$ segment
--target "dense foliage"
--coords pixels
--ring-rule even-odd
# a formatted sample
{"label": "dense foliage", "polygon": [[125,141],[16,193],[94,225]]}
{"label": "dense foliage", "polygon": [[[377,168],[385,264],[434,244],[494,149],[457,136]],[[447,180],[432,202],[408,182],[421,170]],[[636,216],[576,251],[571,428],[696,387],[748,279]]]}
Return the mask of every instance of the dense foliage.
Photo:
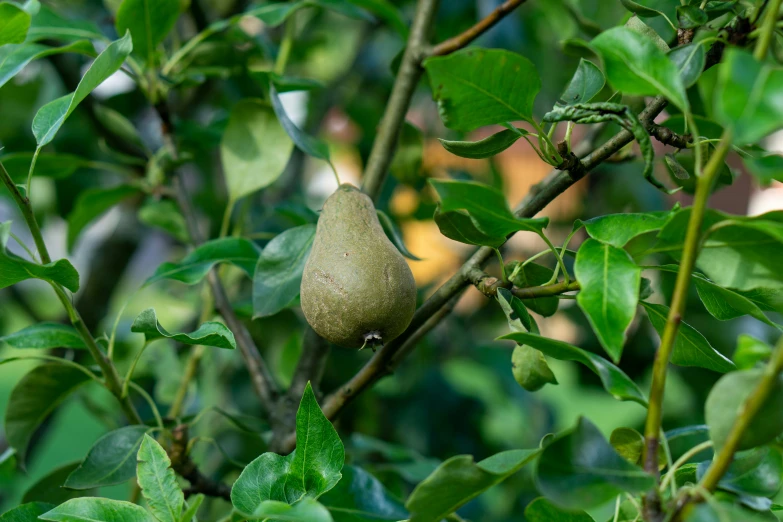
{"label": "dense foliage", "polygon": [[[783,122],[783,18],[781,0],[458,0],[300,0],[255,3],[209,0],[0,1],[0,287],[0,412],[5,413],[0,450],[0,522],[257,520],[310,522],[511,520],[544,521],[778,521],[783,470],[783,275],[783,206],[749,214],[747,192],[774,194],[783,179],[783,156],[766,151]],[[388,318],[396,337],[376,347],[350,338],[361,350],[332,347],[307,324],[298,297],[308,256],[331,250],[359,222],[371,223],[378,256],[404,254],[417,282],[398,301],[418,305],[409,326],[407,311]],[[362,215],[329,214],[342,230],[314,244],[321,205],[341,182],[360,185]],[[349,268],[361,286],[361,306],[373,307],[383,275],[368,254]]]}

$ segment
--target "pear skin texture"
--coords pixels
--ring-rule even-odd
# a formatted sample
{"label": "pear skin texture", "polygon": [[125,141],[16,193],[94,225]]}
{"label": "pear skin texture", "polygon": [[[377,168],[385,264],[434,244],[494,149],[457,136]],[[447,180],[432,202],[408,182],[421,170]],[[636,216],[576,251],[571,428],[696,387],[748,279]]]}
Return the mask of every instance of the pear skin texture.
{"label": "pear skin texture", "polygon": [[302,309],[307,321],[320,336],[334,344],[348,348],[358,348],[388,342],[400,335],[410,323],[416,307],[416,284],[410,269],[402,256],[385,234],[379,222],[372,200],[357,188],[349,184],[343,184],[326,201],[318,221],[314,243],[303,273],[300,296]]}

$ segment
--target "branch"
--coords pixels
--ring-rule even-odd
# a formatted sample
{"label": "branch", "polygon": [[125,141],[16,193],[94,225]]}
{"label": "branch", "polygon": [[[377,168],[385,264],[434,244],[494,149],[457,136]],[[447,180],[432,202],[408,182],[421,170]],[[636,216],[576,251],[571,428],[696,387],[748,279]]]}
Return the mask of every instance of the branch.
{"label": "branch", "polygon": [[[225,320],[230,330],[234,333],[236,341],[246,365],[254,389],[266,411],[270,413],[274,411],[275,401],[279,392],[272,376],[261,356],[248,330],[237,316],[219,278],[216,268],[212,268],[208,274],[207,278],[215,303],[215,308]],[[189,200],[177,178],[174,181],[175,196],[186,222],[193,244],[198,246],[203,240],[196,221],[196,217]]]}
{"label": "branch", "polygon": [[664,390],[668,365],[685,308],[692,272],[700,250],[703,220],[707,207],[707,201],[724,160],[731,146],[730,132],[724,132],[721,141],[698,179],[681,258],[671,302],[671,306],[654,363],[648,410],[645,427],[645,444],[644,466],[646,471],[658,477],[658,452],[661,427]]}
{"label": "branch", "polygon": [[693,142],[693,136],[690,134],[680,135],[665,127],[655,124],[648,126],[649,134],[663,144],[671,146],[680,149],[685,149],[689,144]]}
{"label": "branch", "polygon": [[185,497],[200,493],[212,497],[218,497],[230,502],[231,487],[221,482],[214,481],[200,472],[188,453],[189,438],[188,433],[188,426],[183,424],[172,429],[172,443],[169,452],[172,469],[178,474],[190,482],[190,488],[185,490]]}
{"label": "branch", "polygon": [[372,199],[376,200],[382,187],[395,151],[400,131],[415,88],[423,72],[421,64],[426,55],[425,49],[427,34],[431,26],[439,0],[419,0],[413,21],[408,42],[390,96],[368,159],[364,174],[362,188]]}
{"label": "branch", "polygon": [[[224,287],[221,282],[216,268],[212,268],[207,275],[207,280],[213,295],[215,308],[226,322],[230,330],[234,333],[235,339],[246,365],[254,389],[266,411],[272,414],[279,391],[272,375],[262,358],[248,330],[235,313]],[[178,177],[175,176],[172,181],[176,200],[184,217],[192,243],[196,246],[202,243],[204,239],[198,226],[196,215]],[[161,128],[164,142],[176,159],[178,155],[176,145],[173,138],[173,124],[169,107],[165,100],[155,104],[155,109],[161,121]]]}
{"label": "branch", "polygon": [[362,188],[373,200],[377,199],[382,187],[395,151],[399,134],[411,101],[414,90],[423,72],[422,63],[428,56],[441,56],[449,54],[466,46],[527,0],[508,0],[494,11],[462,34],[445,41],[431,49],[427,49],[427,35],[436,11],[438,0],[419,0],[405,52],[396,78],[365,169]]}
{"label": "branch", "polygon": [[488,297],[495,297],[499,288],[508,288],[513,295],[521,299],[531,299],[554,296],[573,291],[577,291],[581,288],[579,283],[575,281],[567,282],[563,282],[547,285],[521,288],[508,283],[504,283],[496,278],[488,275],[482,270],[478,268],[474,268],[469,272],[467,276],[470,282],[481,292]]}
{"label": "branch", "polygon": [[470,43],[496,24],[520,5],[527,0],[507,0],[486,17],[470,28],[459,35],[448,39],[433,48],[430,55],[435,56],[441,56],[449,54],[465,47]]}

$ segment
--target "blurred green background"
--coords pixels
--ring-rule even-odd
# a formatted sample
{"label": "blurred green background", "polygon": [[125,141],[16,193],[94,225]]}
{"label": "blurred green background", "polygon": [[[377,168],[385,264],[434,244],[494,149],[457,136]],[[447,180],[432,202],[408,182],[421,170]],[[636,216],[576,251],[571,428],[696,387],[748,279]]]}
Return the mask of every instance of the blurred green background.
{"label": "blurred green background", "polygon": [[[550,361],[559,383],[529,394],[511,377],[511,343],[492,340],[509,328],[498,305],[469,288],[450,316],[426,338],[397,372],[360,397],[337,422],[351,461],[366,466],[402,497],[440,461],[456,454],[472,454],[478,460],[505,449],[535,447],[544,435],[573,425],[580,414],[589,417],[608,436],[616,426],[642,427],[644,410],[635,403],[619,403],[604,392],[596,376],[578,364]],[[79,194],[88,187],[116,185],[123,177],[97,162],[118,163],[123,144],[107,143],[96,130],[92,109],[96,103],[121,112],[138,127],[147,146],[154,151],[160,139],[155,113],[139,91],[120,74],[96,91],[94,99],[74,113],[47,152],[72,154],[91,160],[65,179],[35,178],[35,207],[54,258],[68,255],[80,271],[83,289],[75,299],[93,332],[106,333],[127,302],[119,327],[118,365],[123,373],[143,340],[128,330],[137,313],[153,305],[167,329],[185,328],[199,319],[201,288],[162,282],[137,293],[139,286],[161,262],[181,258],[187,249],[175,239],[139,221],[138,211],[146,202],[132,199],[85,229],[72,253],[65,252],[66,220]],[[290,74],[318,80],[323,86],[308,93],[284,94],[284,103],[298,124],[329,141],[341,178],[358,183],[393,80],[392,69],[404,42],[390,27],[369,19],[353,19],[318,8],[302,14],[289,68]],[[404,143],[378,205],[395,217],[410,250],[425,260],[411,263],[423,299],[453,273],[470,250],[441,236],[432,220],[436,200],[425,186],[427,176],[474,179],[502,187],[512,206],[549,171],[523,140],[493,160],[463,160],[445,152],[435,138],[463,138],[442,126],[425,79],[420,84],[407,120],[420,131]],[[242,98],[262,95],[248,68],[263,69],[271,65],[280,33],[250,18],[199,49],[189,75],[172,96],[177,138],[191,161],[186,165],[187,189],[216,236],[226,199],[217,146],[232,106]],[[196,459],[208,473],[231,482],[243,465],[265,450],[263,417],[238,353],[208,349],[186,407],[192,415],[216,406],[243,420],[241,426],[211,409],[191,429],[201,440],[196,446]],[[534,62],[544,85],[535,105],[539,116],[555,103],[580,59],[563,51],[563,40],[591,37],[580,16],[605,29],[621,23],[629,16],[618,0],[530,0],[477,42],[481,46],[511,49]],[[56,410],[33,442],[26,471],[0,466],[0,512],[19,503],[27,490],[55,469],[81,460],[94,441],[117,423],[116,403],[102,390],[91,384]],[[638,160],[605,164],[547,209],[553,223],[548,230],[556,245],[569,233],[574,219],[611,213],[667,209],[688,196],[666,197],[643,180]],[[243,232],[257,238],[259,247],[286,228],[310,221],[335,184],[326,166],[296,151],[280,181],[239,205]],[[33,63],[0,90],[0,146],[3,154],[33,151],[36,145],[29,124],[39,106],[73,89],[88,60],[78,55],[63,55]],[[244,313],[258,345],[283,384],[289,380],[300,351],[305,323],[297,307],[268,319],[249,321],[250,280],[228,269],[224,273],[239,312]],[[673,367],[667,385],[664,426],[668,429],[702,423],[704,398],[718,375],[702,369]],[[48,286],[37,281],[0,291],[0,336],[41,320],[65,320]],[[524,507],[538,494],[527,470],[470,503],[460,514],[473,521],[520,521]],[[146,353],[135,375],[163,408],[171,402],[189,349],[160,341]],[[773,331],[747,318],[718,323],[692,297],[686,317],[721,352],[730,356],[739,333],[774,342]],[[641,311],[631,328],[620,367],[646,390],[657,336]],[[538,319],[543,334],[601,353],[600,346],[575,302],[564,300],[556,316]],[[431,41],[438,42],[463,30],[500,4],[493,0],[443,0]],[[768,210],[769,197],[741,174],[729,193],[717,193],[712,206],[738,214]],[[196,25],[245,10],[243,1],[194,0],[176,28],[181,39],[193,34]],[[64,17],[94,21],[107,35],[113,35],[112,14],[116,1],[45,1]],[[355,373],[372,354],[333,348],[321,390],[328,393]],[[10,391],[34,363],[0,364],[0,415],[4,414]],[[525,258],[541,250],[540,242],[518,236],[507,246],[507,260]],[[658,301],[666,302],[674,279],[665,273],[644,274],[652,280]],[[6,194],[0,194],[0,221],[14,219],[14,231],[29,240]],[[128,498],[128,484],[102,490],[101,496]],[[673,37],[660,19],[647,19],[667,40]],[[409,21],[414,2],[394,2]],[[19,354],[0,344],[0,358]],[[214,514],[229,506],[213,500]],[[665,167],[659,163],[656,175],[666,177]],[[154,169],[141,167],[141,175],[154,175]],[[64,356],[84,358],[84,354],[60,352]],[[143,417],[151,412],[140,402]],[[0,437],[0,455],[7,446]]]}

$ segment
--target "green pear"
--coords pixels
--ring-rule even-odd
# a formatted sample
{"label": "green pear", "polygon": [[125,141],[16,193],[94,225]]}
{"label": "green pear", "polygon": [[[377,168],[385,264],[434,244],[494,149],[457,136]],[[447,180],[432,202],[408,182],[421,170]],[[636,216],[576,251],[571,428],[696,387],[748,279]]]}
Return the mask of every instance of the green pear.
{"label": "green pear", "polygon": [[399,336],[409,325],[416,307],[416,285],[410,269],[403,257],[386,236],[380,224],[372,200],[357,188],[349,184],[343,184],[325,202],[319,219],[312,249],[304,269],[301,287],[301,307],[308,322],[319,335],[332,343],[348,348],[357,348],[384,344]]}

